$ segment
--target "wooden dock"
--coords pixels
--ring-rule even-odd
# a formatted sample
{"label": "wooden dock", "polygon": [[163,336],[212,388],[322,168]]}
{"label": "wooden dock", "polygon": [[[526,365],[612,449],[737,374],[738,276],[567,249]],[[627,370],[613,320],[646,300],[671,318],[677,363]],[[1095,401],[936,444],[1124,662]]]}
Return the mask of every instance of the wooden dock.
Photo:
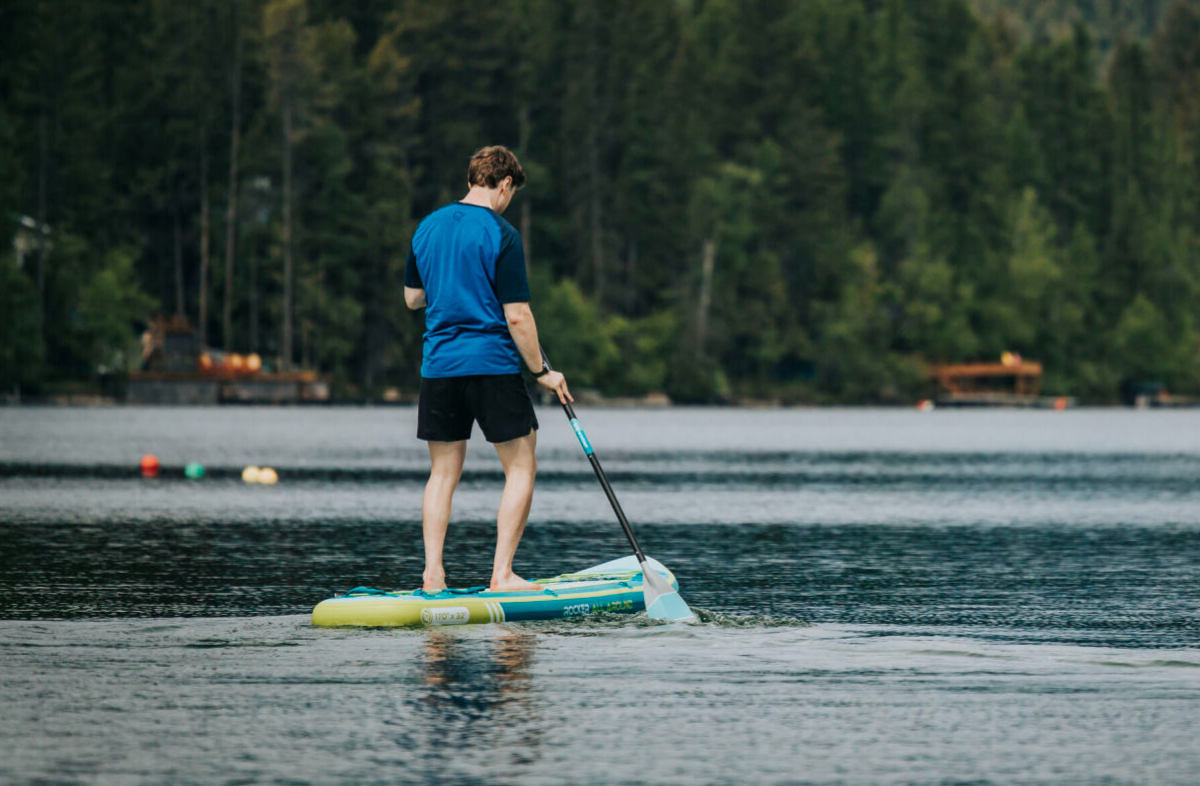
{"label": "wooden dock", "polygon": [[986,362],[934,365],[929,368],[930,376],[936,381],[938,389],[936,400],[937,406],[960,407],[1004,407],[1062,409],[1075,405],[1075,399],[1070,397],[1041,396],[1040,388],[1043,365],[1038,362],[1017,359],[1009,362]]}
{"label": "wooden dock", "polygon": [[127,390],[128,403],[143,404],[210,405],[234,403],[307,403],[328,401],[330,397],[329,383],[314,371],[241,373],[222,371],[189,373],[160,371],[130,372]]}

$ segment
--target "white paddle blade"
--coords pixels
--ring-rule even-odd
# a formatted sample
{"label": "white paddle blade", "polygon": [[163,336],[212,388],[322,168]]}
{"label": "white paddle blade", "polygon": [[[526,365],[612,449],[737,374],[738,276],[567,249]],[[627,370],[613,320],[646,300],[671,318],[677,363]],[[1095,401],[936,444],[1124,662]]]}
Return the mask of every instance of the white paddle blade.
{"label": "white paddle blade", "polygon": [[652,567],[646,562],[641,562],[643,576],[643,590],[647,614],[652,619],[666,619],[674,621],[694,621],[696,616],[675,589]]}

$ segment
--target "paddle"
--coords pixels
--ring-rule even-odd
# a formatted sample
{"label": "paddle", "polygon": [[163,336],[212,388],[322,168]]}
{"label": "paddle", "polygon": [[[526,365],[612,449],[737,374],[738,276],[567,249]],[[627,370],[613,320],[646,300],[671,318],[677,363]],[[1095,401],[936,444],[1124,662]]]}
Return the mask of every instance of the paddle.
{"label": "paddle", "polygon": [[[695,615],[675,589],[649,563],[637,540],[605,473],[573,410],[570,401],[561,401],[564,411],[632,547],[640,564],[643,575],[643,590],[647,614],[650,618],[680,621],[695,620]],[[545,368],[553,370],[543,347],[541,353]]]}

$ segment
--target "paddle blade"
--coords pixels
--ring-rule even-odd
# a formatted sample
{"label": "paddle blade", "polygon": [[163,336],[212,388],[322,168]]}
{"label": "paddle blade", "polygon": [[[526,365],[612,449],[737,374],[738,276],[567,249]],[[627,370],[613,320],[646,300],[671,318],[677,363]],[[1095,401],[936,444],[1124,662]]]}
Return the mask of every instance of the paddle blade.
{"label": "paddle blade", "polygon": [[641,562],[643,574],[643,589],[647,614],[651,619],[666,619],[674,621],[692,621],[697,618],[675,589],[652,567],[646,562]]}

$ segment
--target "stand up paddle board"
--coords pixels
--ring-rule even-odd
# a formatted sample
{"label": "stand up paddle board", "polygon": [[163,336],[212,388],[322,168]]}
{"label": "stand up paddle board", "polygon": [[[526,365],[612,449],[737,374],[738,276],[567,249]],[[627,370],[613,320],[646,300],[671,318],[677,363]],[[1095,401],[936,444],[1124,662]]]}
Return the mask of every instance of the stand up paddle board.
{"label": "stand up paddle board", "polygon": [[[312,624],[319,626],[432,626],[556,619],[602,613],[636,613],[645,609],[642,571],[636,556],[631,555],[570,574],[535,580],[543,589],[535,591],[492,592],[483,587],[444,590],[435,594],[422,591],[390,592],[364,587],[353,588],[346,595],[322,601],[312,611]],[[659,562],[649,558],[649,565],[678,591],[678,584],[673,574]]]}

